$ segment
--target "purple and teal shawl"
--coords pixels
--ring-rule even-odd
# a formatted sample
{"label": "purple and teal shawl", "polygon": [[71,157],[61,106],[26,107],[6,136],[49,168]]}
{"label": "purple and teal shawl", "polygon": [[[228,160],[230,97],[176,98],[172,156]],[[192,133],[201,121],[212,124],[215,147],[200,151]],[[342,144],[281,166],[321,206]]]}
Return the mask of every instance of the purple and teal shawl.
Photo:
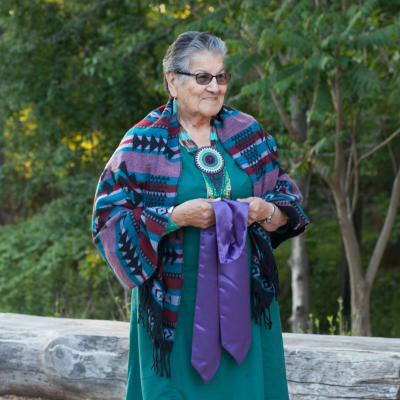
{"label": "purple and teal shawl", "polygon": [[[154,111],[127,132],[106,166],[98,185],[94,201],[93,221],[92,228],[94,242],[103,257],[123,287],[127,290],[140,286],[139,320],[148,331],[153,342],[154,369],[163,375],[163,369],[170,377],[169,357],[174,341],[183,280],[183,228],[162,237],[171,211],[171,206],[175,206],[182,165],[179,142],[179,122],[172,112],[172,100]],[[287,229],[282,233],[264,231],[258,223],[253,223],[248,229],[252,243],[251,290],[253,316],[256,322],[271,327],[269,308],[274,296],[279,294],[278,272],[272,250],[282,242],[302,233],[309,221],[300,207],[302,197],[295,184],[280,167],[276,145],[273,139],[253,117],[224,105],[214,119],[219,140],[236,162],[249,176],[253,185],[253,196],[259,197],[280,207],[289,218]]]}

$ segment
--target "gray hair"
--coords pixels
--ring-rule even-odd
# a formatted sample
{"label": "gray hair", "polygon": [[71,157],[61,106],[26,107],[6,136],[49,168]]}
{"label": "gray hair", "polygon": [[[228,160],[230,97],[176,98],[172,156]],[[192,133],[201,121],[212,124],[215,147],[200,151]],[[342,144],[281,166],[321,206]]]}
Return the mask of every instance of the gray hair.
{"label": "gray hair", "polygon": [[[222,55],[225,62],[227,50],[225,43],[211,32],[206,32],[188,31],[178,36],[175,42],[169,47],[163,60],[164,86],[165,91],[171,96],[166,78],[166,74],[169,72],[177,73],[179,71],[190,72],[191,58],[194,54],[208,51]],[[180,83],[183,83],[185,79],[185,75],[179,75]]]}

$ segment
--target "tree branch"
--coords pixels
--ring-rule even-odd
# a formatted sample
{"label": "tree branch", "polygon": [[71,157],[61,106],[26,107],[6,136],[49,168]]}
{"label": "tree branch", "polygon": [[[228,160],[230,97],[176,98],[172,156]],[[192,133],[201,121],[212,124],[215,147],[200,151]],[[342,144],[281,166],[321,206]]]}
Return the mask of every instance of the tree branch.
{"label": "tree branch", "polygon": [[[354,189],[352,202],[350,210],[350,218],[353,218],[354,213],[356,205],[358,193],[359,185],[359,177],[358,168],[356,168],[354,174]],[[354,147],[354,154],[353,152],[354,164],[358,163],[357,162],[357,150],[355,145]]]}
{"label": "tree branch", "polygon": [[[109,3],[111,2],[120,1],[118,0],[103,0],[94,4],[90,9],[75,17],[70,21],[63,27],[58,31],[54,33],[50,36],[46,38],[39,38],[42,40],[46,41],[50,41],[55,38],[61,33],[67,30],[75,25],[77,25],[83,22],[98,8],[104,6]],[[63,39],[64,37],[63,38],[59,38],[59,39]]]}
{"label": "tree branch", "polygon": [[323,153],[321,154],[314,154],[313,157],[321,157],[325,158],[330,157],[334,157],[335,155],[335,153]]}
{"label": "tree branch", "polygon": [[90,297],[88,302],[80,318],[83,319],[85,318],[86,314],[90,308],[92,304],[93,300],[93,299],[94,298]]}
{"label": "tree branch", "polygon": [[[339,84],[340,72],[338,68],[336,71],[336,76],[332,90],[333,100],[335,100],[336,106],[336,124],[335,133],[336,135],[340,134],[343,130],[344,123],[343,106],[343,101]],[[344,145],[343,140],[335,140],[335,154],[334,169],[335,171],[334,180],[338,186],[343,188],[345,176],[345,168]]]}
{"label": "tree branch", "polygon": [[[277,108],[283,122],[290,135],[297,141],[301,143],[302,143],[302,141],[299,134],[298,133],[294,128],[291,123],[289,117],[288,117],[280,100],[278,93],[272,88],[270,90],[274,102]],[[264,74],[259,65],[255,65],[255,68],[260,78],[260,79],[264,79]]]}
{"label": "tree branch", "polygon": [[351,167],[353,159],[353,156],[355,148],[355,139],[353,135],[352,134],[351,141],[352,141],[351,146],[350,153],[348,159],[346,173],[345,180],[345,184],[344,186],[345,188],[346,204],[348,212],[348,217],[350,220],[351,216],[351,209],[349,191],[351,182],[350,181],[350,177],[352,177],[351,171]]}
{"label": "tree branch", "polygon": [[374,249],[373,253],[368,266],[365,279],[371,288],[377,272],[391,233],[397,212],[398,206],[400,199],[400,168],[396,176],[394,181],[391,195],[390,202],[385,220],[377,242]]}
{"label": "tree branch", "polygon": [[297,141],[301,143],[302,143],[302,141],[299,134],[298,133],[294,128],[291,123],[289,117],[288,117],[280,100],[278,93],[272,88],[270,90],[272,97],[273,100],[277,108],[283,122],[290,135]]}
{"label": "tree branch", "polygon": [[[395,176],[397,173],[397,166],[395,158],[393,153],[392,148],[390,144],[388,144],[388,148],[391,159],[394,172]],[[386,127],[386,121],[384,121],[383,132],[385,139],[387,138]]]}
{"label": "tree branch", "polygon": [[149,45],[152,42],[160,37],[165,36],[165,34],[175,26],[179,24],[180,20],[179,19],[173,23],[168,25],[168,27],[161,30],[145,40],[139,43],[135,48],[130,51],[125,53],[123,57],[119,60],[120,63],[124,62],[125,59],[131,55],[140,51],[145,47]]}
{"label": "tree branch", "polygon": [[353,157],[354,152],[355,148],[355,141],[352,135],[352,142],[350,152],[348,159],[346,173],[345,184],[345,188],[346,194],[348,194],[351,182],[350,183],[351,172],[351,168]]}
{"label": "tree branch", "polygon": [[368,157],[381,148],[391,141],[392,139],[400,133],[400,128],[399,128],[390,136],[378,145],[363,155],[358,159],[357,163],[354,168],[358,167],[361,161]]}
{"label": "tree branch", "polygon": [[[324,192],[326,196],[327,201],[331,208],[333,213],[333,215],[337,215],[337,211],[334,203],[331,198],[332,194],[326,187],[322,178],[320,175],[321,174],[316,174],[317,177],[320,183],[320,186]],[[330,186],[331,186],[331,182],[325,178],[324,177],[325,182]]]}
{"label": "tree branch", "polygon": [[330,77],[328,80],[328,84],[329,84],[331,88],[330,89],[331,96],[333,101],[334,108],[336,111],[337,107],[337,101],[336,97],[335,86],[334,82]]}

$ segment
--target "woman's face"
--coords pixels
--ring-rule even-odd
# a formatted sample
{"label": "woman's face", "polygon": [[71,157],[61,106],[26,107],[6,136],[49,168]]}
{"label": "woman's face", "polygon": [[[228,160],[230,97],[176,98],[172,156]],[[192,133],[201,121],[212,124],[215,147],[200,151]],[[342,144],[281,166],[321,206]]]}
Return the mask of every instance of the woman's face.
{"label": "woman's face", "polygon": [[[179,81],[179,76],[168,72],[167,77],[171,94],[177,100],[178,114],[184,115],[200,115],[204,117],[211,117],[219,112],[224,102],[224,96],[227,89],[227,85],[219,85],[214,77],[209,84],[205,85],[197,84],[195,76],[186,76],[182,85]],[[215,75],[225,72],[224,67],[224,61],[222,55],[209,52],[201,52],[193,55],[191,61],[191,71],[181,71],[195,74],[205,72]]]}

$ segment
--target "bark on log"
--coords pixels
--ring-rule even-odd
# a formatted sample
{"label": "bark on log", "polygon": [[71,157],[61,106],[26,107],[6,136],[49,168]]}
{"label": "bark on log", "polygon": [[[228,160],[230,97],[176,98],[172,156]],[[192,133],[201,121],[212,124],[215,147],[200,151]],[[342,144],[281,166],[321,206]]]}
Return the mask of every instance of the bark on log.
{"label": "bark on log", "polygon": [[329,400],[388,399],[400,399],[400,339],[361,337],[295,334],[283,334],[284,340],[286,367],[291,400]]}
{"label": "bark on log", "polygon": [[[125,400],[127,367],[129,343],[129,323],[106,321],[38,317],[18,314],[0,314],[0,394],[11,394],[42,397],[54,400],[84,400],[88,398],[95,400]],[[340,399],[352,400],[365,399],[400,399],[400,339],[371,338],[296,334],[284,333],[284,339],[286,366],[291,400],[317,400]]]}
{"label": "bark on log", "polygon": [[129,347],[129,323],[108,321],[51,318],[14,314],[0,314],[0,394],[13,394],[34,397],[43,397],[54,400],[84,400],[88,398],[95,400],[120,400],[125,398],[128,355]]}

